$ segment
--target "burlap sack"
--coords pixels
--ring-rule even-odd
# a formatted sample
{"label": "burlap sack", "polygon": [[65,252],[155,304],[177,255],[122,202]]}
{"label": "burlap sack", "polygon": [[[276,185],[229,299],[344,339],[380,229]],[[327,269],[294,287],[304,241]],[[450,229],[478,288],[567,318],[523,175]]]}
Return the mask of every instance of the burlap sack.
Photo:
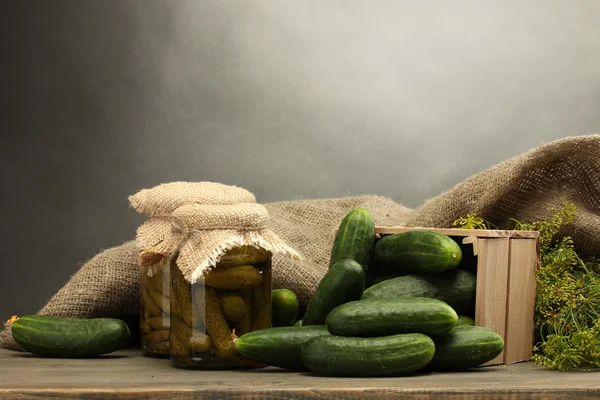
{"label": "burlap sack", "polygon": [[[411,210],[384,197],[370,196],[321,200],[305,200],[264,204],[270,215],[269,225],[276,234],[298,251],[305,258],[301,263],[278,257],[274,258],[274,287],[289,287],[298,294],[302,302],[306,302],[326,269],[335,232],[343,216],[354,207],[365,207],[371,211],[378,225],[450,227],[456,218],[475,212],[502,227],[511,216],[524,221],[538,220],[547,217],[550,208],[558,206],[563,198],[573,202],[577,209],[577,219],[563,231],[574,237],[579,251],[586,253],[600,253],[600,134],[563,139],[544,145],[473,176],[437,197],[426,202],[419,208]],[[138,284],[137,252],[132,242],[105,251],[87,263],[49,302],[39,313],[78,317],[134,315],[138,312]],[[0,347],[15,347],[7,331],[0,338]]]}
{"label": "burlap sack", "polygon": [[508,228],[508,219],[512,217],[524,221],[542,220],[551,215],[551,208],[560,206],[562,199],[570,201],[575,205],[577,214],[574,223],[565,227],[563,234],[572,235],[578,251],[585,253],[600,253],[600,135],[590,135],[563,139],[552,142],[517,157],[510,159],[471,177],[444,193],[426,202],[412,212],[406,220],[406,226],[451,227],[454,220],[467,214],[475,212],[501,228]]}

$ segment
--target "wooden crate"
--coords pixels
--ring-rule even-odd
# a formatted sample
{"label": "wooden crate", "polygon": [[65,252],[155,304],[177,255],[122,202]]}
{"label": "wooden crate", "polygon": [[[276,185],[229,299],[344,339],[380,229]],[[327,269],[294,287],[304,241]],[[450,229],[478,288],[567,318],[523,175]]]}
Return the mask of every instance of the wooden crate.
{"label": "wooden crate", "polygon": [[449,229],[400,227],[376,227],[375,231],[378,236],[400,233],[416,229],[424,229],[441,233],[453,237],[462,237],[462,243],[473,245],[474,253],[477,257],[477,278],[475,324],[494,330],[504,339],[505,345],[503,353],[485,365],[509,364],[529,360],[532,355],[534,333],[535,271],[540,266],[539,233],[533,231],[477,230],[450,228]]}

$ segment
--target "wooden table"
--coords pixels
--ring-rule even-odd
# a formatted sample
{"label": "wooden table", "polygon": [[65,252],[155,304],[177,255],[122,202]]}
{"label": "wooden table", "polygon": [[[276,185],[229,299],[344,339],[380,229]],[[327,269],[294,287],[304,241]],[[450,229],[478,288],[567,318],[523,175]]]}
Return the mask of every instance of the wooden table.
{"label": "wooden table", "polygon": [[142,357],[139,350],[124,350],[97,359],[81,360],[43,359],[29,354],[0,350],[0,398],[35,399],[50,397],[96,399],[100,398],[149,399],[354,399],[388,399],[392,398],[428,400],[524,399],[575,400],[600,398],[600,375],[595,372],[578,372],[562,373],[545,370],[528,363],[481,368],[470,372],[423,374],[400,378],[325,378],[273,368],[245,371],[202,371],[180,370],[171,367],[168,360],[153,359]]}

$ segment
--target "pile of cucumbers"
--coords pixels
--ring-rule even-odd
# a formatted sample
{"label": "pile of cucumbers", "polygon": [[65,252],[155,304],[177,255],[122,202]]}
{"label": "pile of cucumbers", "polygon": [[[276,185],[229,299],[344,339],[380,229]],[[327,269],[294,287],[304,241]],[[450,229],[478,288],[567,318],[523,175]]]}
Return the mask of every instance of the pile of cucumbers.
{"label": "pile of cucumbers", "polygon": [[451,237],[427,230],[413,230],[376,239],[373,218],[368,210],[359,208],[352,211],[342,220],[332,249],[329,268],[309,302],[302,320],[295,326],[280,326],[254,331],[241,336],[235,342],[236,349],[243,355],[260,363],[295,370],[308,370],[323,376],[401,376],[421,370],[431,371],[477,367],[495,358],[503,351],[504,343],[501,337],[492,330],[474,325],[476,278],[469,253],[463,261],[463,251],[458,243]]}

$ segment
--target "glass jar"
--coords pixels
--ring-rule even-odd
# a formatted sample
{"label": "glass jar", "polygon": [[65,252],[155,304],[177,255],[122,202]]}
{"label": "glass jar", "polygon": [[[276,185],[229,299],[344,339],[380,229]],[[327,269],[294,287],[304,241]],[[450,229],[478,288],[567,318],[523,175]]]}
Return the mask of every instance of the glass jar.
{"label": "glass jar", "polygon": [[142,349],[145,356],[165,358],[169,358],[169,342],[168,342],[170,330],[170,300],[171,276],[169,262],[158,272],[149,277],[147,271],[141,271],[140,282],[140,328]]}
{"label": "glass jar", "polygon": [[243,246],[229,251],[222,257],[220,262],[195,283],[191,284],[186,280],[177,265],[176,256],[171,261],[171,332],[169,343],[172,365],[179,368],[220,369],[255,367],[259,365],[241,356],[235,348],[234,341],[235,337],[254,330],[271,327],[272,310],[271,299],[272,281],[271,262],[272,254],[264,249],[247,246]]}

